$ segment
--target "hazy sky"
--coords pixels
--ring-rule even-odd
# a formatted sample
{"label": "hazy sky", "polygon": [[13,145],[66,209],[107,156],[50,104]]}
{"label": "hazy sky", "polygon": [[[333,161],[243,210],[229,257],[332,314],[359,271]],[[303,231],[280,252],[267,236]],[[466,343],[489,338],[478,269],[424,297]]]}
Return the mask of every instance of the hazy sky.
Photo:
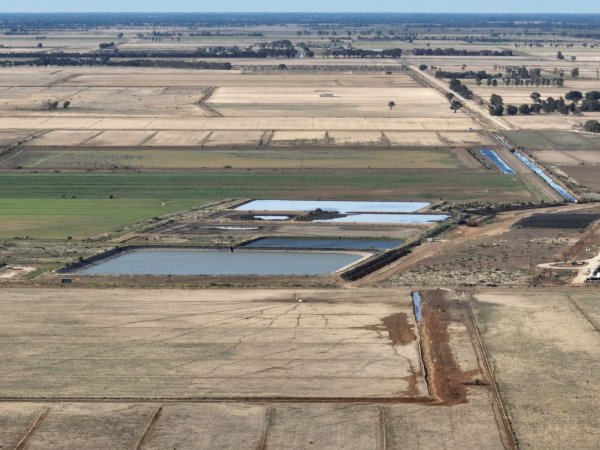
{"label": "hazy sky", "polygon": [[221,12],[238,11],[242,12],[265,11],[277,12],[294,11],[306,11],[315,12],[319,11],[350,12],[356,11],[375,12],[504,12],[511,13],[534,12],[600,13],[600,0],[500,0],[495,1],[475,0],[300,0],[289,1],[285,0],[99,0],[94,1],[84,0],[0,0],[0,12],[65,12],[111,11],[192,12]]}

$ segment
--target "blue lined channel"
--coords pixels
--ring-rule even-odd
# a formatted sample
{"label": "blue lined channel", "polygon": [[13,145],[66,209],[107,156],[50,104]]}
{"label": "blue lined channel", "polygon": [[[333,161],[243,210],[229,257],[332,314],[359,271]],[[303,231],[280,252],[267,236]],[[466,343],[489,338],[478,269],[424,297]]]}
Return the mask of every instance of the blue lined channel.
{"label": "blue lined channel", "polygon": [[412,295],[414,312],[417,322],[419,322],[423,320],[421,308],[421,297],[419,292],[413,292]]}
{"label": "blue lined channel", "polygon": [[510,175],[515,175],[516,173],[494,150],[490,149],[483,149],[479,152],[495,165],[499,169],[505,174]]}
{"label": "blue lined channel", "polygon": [[540,168],[537,165],[524,155],[518,152],[513,153],[525,164],[539,176],[553,189],[568,201],[577,203],[577,199],[573,196],[564,188],[556,183]]}

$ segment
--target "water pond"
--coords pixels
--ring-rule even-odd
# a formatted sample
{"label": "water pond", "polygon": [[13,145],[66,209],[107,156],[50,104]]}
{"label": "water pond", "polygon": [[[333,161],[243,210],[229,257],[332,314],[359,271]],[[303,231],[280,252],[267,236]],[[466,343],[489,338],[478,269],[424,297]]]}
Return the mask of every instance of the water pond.
{"label": "water pond", "polygon": [[321,275],[331,273],[360,260],[363,256],[356,254],[339,252],[255,250],[249,251],[237,250],[232,253],[228,250],[186,249],[137,249],[123,252],[78,271],[81,275],[241,275]]}
{"label": "water pond", "polygon": [[276,237],[269,237],[256,240],[244,246],[250,248],[287,248],[310,249],[344,249],[367,250],[384,250],[393,248],[402,244],[402,240],[353,239],[348,239],[344,238],[340,239],[330,238],[298,238]]}

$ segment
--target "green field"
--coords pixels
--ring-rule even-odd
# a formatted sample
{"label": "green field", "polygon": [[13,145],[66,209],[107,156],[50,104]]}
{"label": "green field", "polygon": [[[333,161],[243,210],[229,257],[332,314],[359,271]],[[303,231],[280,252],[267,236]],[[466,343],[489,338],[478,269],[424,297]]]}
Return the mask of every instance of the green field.
{"label": "green field", "polygon": [[188,173],[9,173],[0,175],[0,237],[7,238],[29,236],[33,238],[82,238],[118,229],[128,224],[179,210],[202,205],[215,200],[234,198],[329,199],[396,201],[429,200],[470,201],[474,200],[507,201],[530,201],[535,199],[519,177],[510,177],[493,173],[477,173],[466,171],[425,170],[418,173],[394,171],[350,172],[231,171]]}
{"label": "green field", "polygon": [[90,237],[118,229],[126,225],[170,213],[197,205],[197,203],[190,200],[184,201],[172,201],[163,206],[160,201],[148,199],[119,199],[115,200],[103,199],[50,199],[44,198],[10,199],[0,198],[0,238],[26,237],[48,239],[65,239],[69,237],[78,238]]}
{"label": "green field", "polygon": [[459,168],[463,166],[454,152],[447,150],[344,150],[323,148],[319,149],[235,150],[183,150],[85,149],[54,150],[38,149],[23,149],[0,162],[0,168],[49,169],[108,169],[116,167],[169,169],[220,169],[227,167],[246,169],[265,168],[269,169],[276,168],[298,169],[302,168],[333,169],[351,169],[368,167],[373,168],[390,169],[413,168],[411,169]]}
{"label": "green field", "polygon": [[503,133],[516,145],[531,150],[549,149],[564,150],[579,150],[600,149],[600,136],[575,132],[563,131],[504,131]]}

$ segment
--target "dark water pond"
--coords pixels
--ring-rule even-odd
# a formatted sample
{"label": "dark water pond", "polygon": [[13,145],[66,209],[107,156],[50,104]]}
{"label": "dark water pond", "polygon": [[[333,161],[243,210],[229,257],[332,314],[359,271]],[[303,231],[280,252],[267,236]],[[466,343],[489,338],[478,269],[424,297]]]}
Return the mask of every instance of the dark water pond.
{"label": "dark water pond", "polygon": [[251,248],[289,248],[312,249],[345,249],[368,250],[384,250],[393,248],[398,246],[404,241],[398,240],[357,239],[313,238],[297,238],[275,237],[259,239],[248,244],[244,247]]}

